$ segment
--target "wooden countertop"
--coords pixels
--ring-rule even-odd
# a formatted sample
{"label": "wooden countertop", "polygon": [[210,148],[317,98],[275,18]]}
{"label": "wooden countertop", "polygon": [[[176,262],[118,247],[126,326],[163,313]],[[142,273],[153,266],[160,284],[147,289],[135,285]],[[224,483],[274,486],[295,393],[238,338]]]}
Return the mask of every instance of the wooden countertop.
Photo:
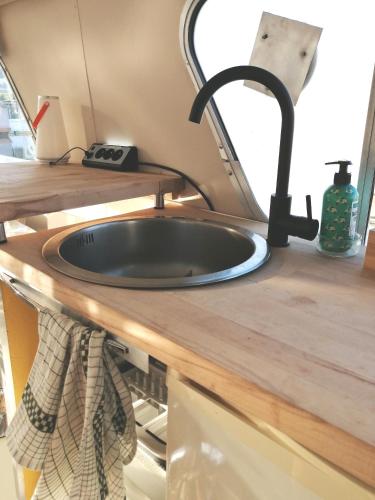
{"label": "wooden countertop", "polygon": [[80,164],[68,164],[53,166],[36,162],[0,163],[0,222],[67,209],[144,196],[156,193],[161,189],[165,192],[177,191],[183,187],[183,181],[175,175],[138,172],[118,172],[84,167]]}
{"label": "wooden countertop", "polygon": [[[206,387],[244,415],[258,417],[284,432],[303,445],[372,487],[375,483],[375,284],[372,273],[362,271],[362,256],[340,260],[329,259],[318,254],[312,244],[295,239],[286,249],[273,249],[271,262],[255,273],[233,281],[201,288],[160,291],[119,289],[87,283],[69,278],[49,268],[41,258],[42,244],[58,230],[17,237],[0,246],[1,265],[15,276],[87,317],[156,357],[185,376]],[[167,209],[165,213],[217,219],[249,227],[260,233],[265,233],[265,225],[227,216],[180,207]]]}

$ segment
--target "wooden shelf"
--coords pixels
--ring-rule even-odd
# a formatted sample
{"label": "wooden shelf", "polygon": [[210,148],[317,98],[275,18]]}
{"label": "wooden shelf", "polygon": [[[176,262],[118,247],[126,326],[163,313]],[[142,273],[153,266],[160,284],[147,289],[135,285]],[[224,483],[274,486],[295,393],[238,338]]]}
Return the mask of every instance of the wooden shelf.
{"label": "wooden shelf", "polygon": [[22,162],[18,163],[0,163],[0,222],[18,219],[23,217],[59,211],[61,210],[145,196],[156,193],[160,190],[167,192],[179,192],[183,187],[183,180],[176,175],[138,172],[119,172],[88,168],[78,164],[71,164],[52,166],[35,162]]}

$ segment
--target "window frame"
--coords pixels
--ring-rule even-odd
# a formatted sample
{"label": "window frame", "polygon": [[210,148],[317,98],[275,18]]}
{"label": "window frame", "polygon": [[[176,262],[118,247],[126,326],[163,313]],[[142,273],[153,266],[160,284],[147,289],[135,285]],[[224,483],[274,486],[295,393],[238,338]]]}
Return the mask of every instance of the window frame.
{"label": "window frame", "polygon": [[30,117],[21,95],[18,90],[12,77],[2,57],[0,55],[0,66],[4,73],[18,103],[28,126],[31,134],[31,136],[35,144],[36,138],[36,133],[32,125],[32,121]]}
{"label": "window frame", "polygon": [[[219,149],[219,152],[225,169],[234,188],[247,212],[250,219],[263,222],[267,222],[268,218],[259,205],[253,192],[239,160],[214,99],[212,97],[206,108],[206,114],[210,126]],[[197,56],[194,44],[194,36],[196,23],[202,8],[208,0],[188,0],[181,15],[180,30],[180,45],[183,57],[189,73],[193,81],[195,87],[198,91],[207,81]]]}
{"label": "window frame", "polygon": [[362,243],[365,244],[367,229],[368,229],[371,212],[372,202],[374,194],[375,170],[375,65],[374,68],[368,108],[367,120],[366,121],[362,151],[360,168],[358,181],[359,203],[359,213],[357,225],[357,231],[362,237]]}

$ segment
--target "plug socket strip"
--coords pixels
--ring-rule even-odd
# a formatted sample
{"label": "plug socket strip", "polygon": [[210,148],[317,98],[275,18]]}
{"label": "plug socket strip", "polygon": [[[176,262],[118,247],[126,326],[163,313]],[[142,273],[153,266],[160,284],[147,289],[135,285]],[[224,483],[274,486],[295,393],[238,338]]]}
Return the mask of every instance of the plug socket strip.
{"label": "plug socket strip", "polygon": [[138,169],[138,155],[137,148],[133,146],[129,146],[109,145],[101,143],[95,143],[90,146],[82,161],[83,166],[98,168],[121,171],[134,171]]}

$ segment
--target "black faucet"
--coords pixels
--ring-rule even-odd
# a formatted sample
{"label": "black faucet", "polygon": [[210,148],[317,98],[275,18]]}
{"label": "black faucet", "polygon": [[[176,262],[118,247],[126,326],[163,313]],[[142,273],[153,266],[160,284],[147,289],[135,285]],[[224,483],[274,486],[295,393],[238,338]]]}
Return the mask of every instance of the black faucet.
{"label": "black faucet", "polygon": [[292,199],[288,192],[294,125],[294,110],[291,98],[284,84],[274,75],[268,71],[254,66],[236,66],[220,72],[203,85],[195,99],[190,113],[189,120],[196,123],[200,123],[204,109],[209,100],[216,91],[227,83],[239,80],[252,80],[264,85],[270,90],[276,98],[281,109],[282,119],[277,178],[276,193],[271,196],[268,233],[268,243],[275,247],[283,247],[288,245],[288,235],[297,236],[311,241],[316,237],[319,227],[319,221],[312,219],[311,204],[311,195],[306,196],[307,212],[307,217],[303,217],[291,215],[291,203]]}

